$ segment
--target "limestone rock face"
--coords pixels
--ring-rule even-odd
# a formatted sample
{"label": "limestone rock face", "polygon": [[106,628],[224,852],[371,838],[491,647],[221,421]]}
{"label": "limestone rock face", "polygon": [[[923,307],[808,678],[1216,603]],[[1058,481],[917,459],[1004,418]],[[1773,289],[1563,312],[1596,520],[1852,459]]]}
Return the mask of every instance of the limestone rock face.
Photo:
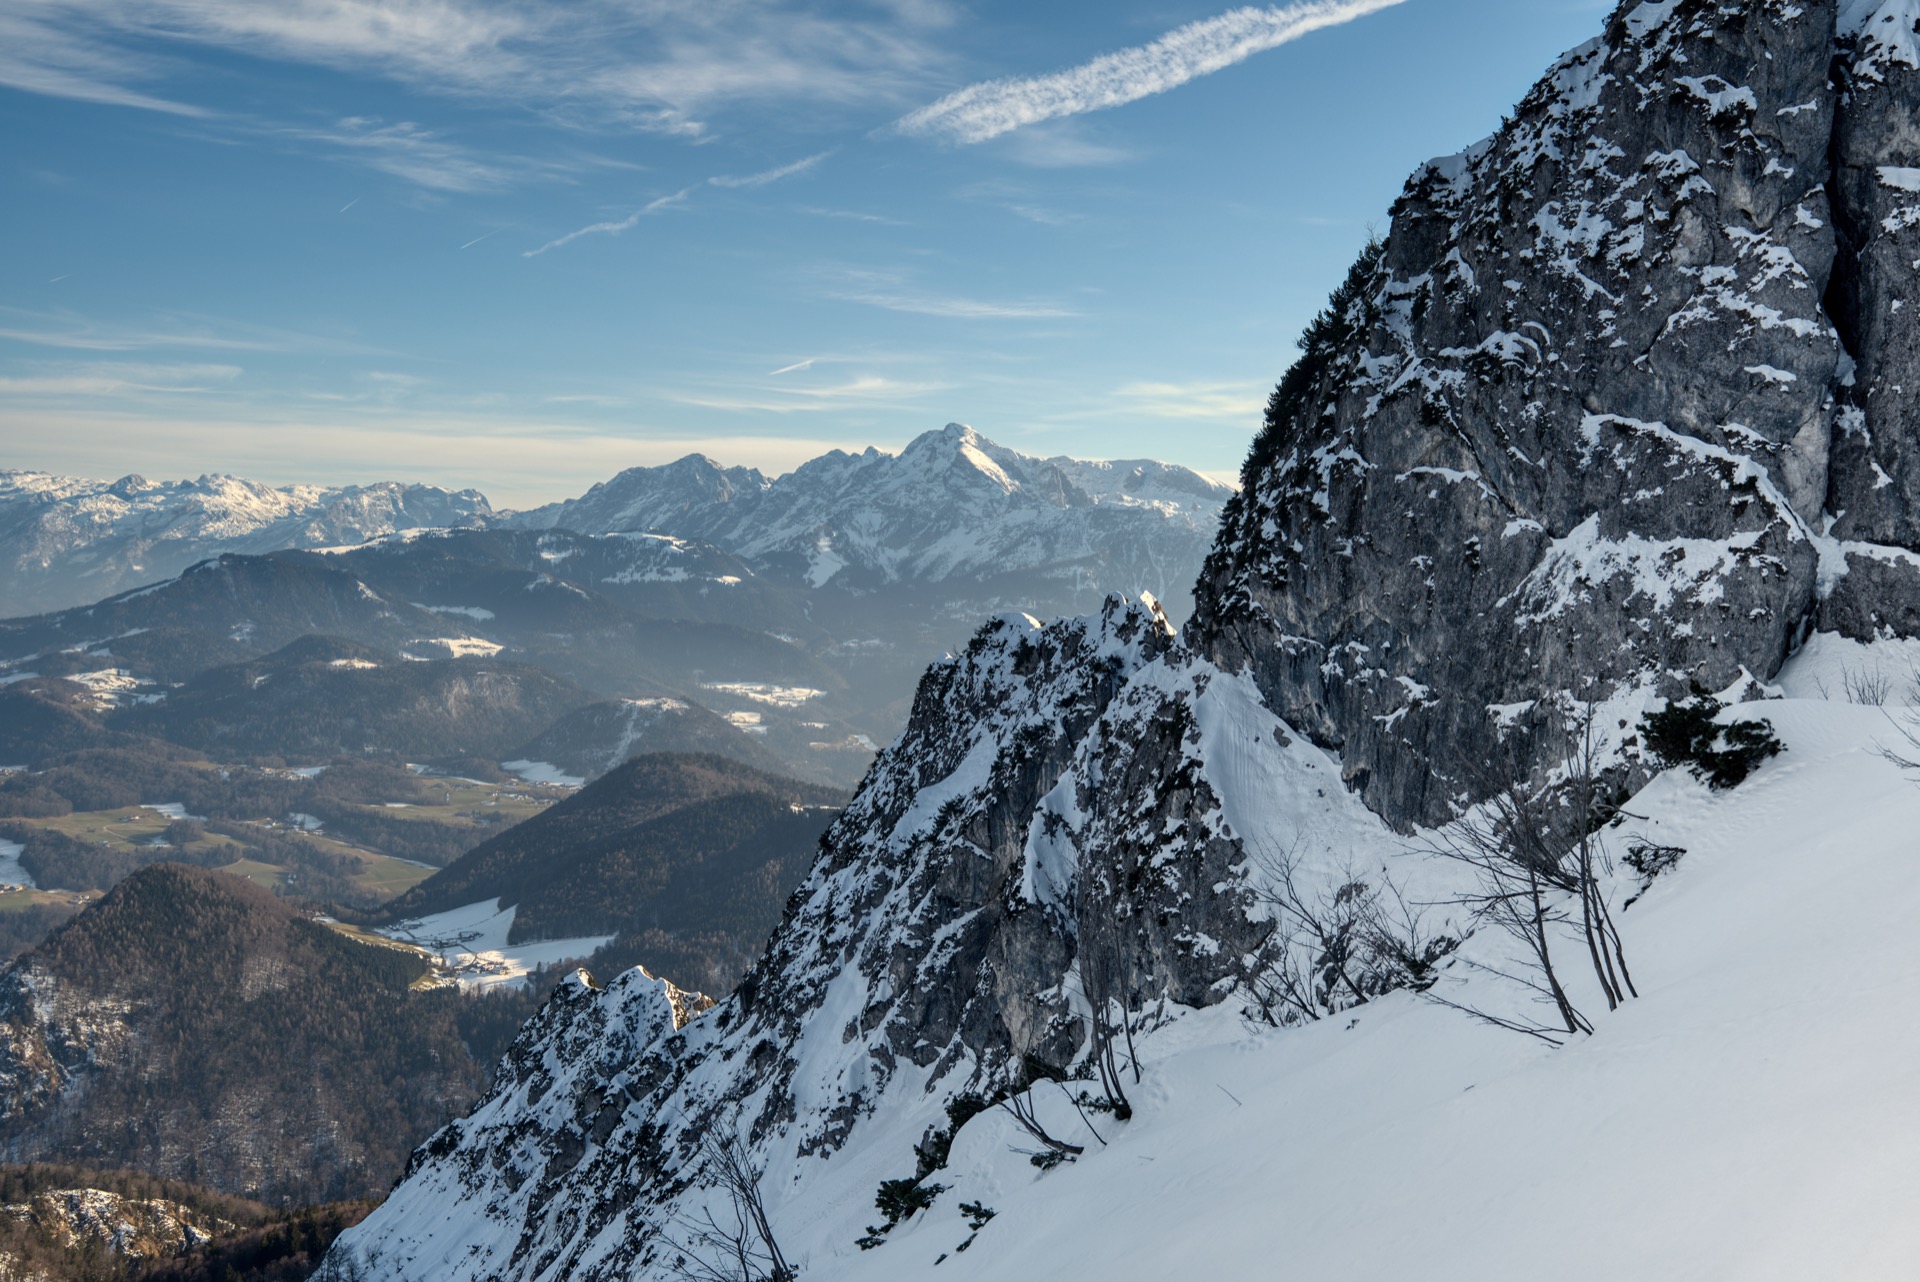
{"label": "limestone rock face", "polygon": [[1777,667],[1813,601],[1841,342],[1823,306],[1836,256],[1827,159],[1838,97],[1827,80],[1836,17],[1829,3],[1626,4],[1600,38],[1565,55],[1496,137],[1416,173],[1394,211],[1391,235],[1358,269],[1344,312],[1303,362],[1312,377],[1277,402],[1199,590],[1198,643],[1225,666],[1250,668],[1277,713],[1342,755],[1349,781],[1396,824],[1443,819],[1491,778],[1527,769],[1551,751],[1557,700],[1610,697],[1624,686],[1697,680],[1717,689]]}

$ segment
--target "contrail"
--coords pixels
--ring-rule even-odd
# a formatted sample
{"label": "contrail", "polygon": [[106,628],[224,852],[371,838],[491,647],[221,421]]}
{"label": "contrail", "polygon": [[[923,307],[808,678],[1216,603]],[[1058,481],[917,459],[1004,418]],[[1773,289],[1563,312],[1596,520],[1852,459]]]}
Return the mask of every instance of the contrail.
{"label": "contrail", "polygon": [[1178,28],[1149,44],[1121,50],[1067,70],[1041,77],[983,82],[962,89],[899,119],[894,128],[907,134],[941,134],[963,144],[979,143],[1033,123],[1119,106],[1166,91],[1323,28],[1337,26],[1400,3],[1405,0],[1306,0],[1283,6],[1237,9]]}
{"label": "contrail", "polygon": [[468,249],[495,234],[497,232],[491,231],[458,247],[462,250]]}
{"label": "contrail", "polygon": [[356,204],[360,198],[356,197],[338,211],[344,213],[351,209]]}

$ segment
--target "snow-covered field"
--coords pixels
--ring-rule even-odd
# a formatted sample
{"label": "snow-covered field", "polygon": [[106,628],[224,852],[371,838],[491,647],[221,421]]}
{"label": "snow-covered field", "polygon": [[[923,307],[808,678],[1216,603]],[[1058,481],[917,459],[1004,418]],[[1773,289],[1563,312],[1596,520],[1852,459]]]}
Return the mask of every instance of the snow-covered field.
{"label": "snow-covered field", "polygon": [[19,856],[25,852],[24,844],[0,840],[0,885],[23,887],[29,889],[37,888],[34,879],[19,863]]}
{"label": "snow-covered field", "polygon": [[[1631,803],[1627,833],[1686,848],[1687,855],[1619,919],[1641,996],[1610,1015],[1590,981],[1575,994],[1597,1032],[1556,1049],[1403,993],[1302,1029],[1256,1032],[1225,1008],[1189,1015],[1146,1039],[1133,1122],[1095,1117],[1104,1148],[1057,1091],[1038,1096],[1042,1118],[1089,1151],[1078,1162],[1041,1175],[1018,1150],[1034,1146],[1004,1115],[987,1113],[961,1130],[938,1202],[867,1253],[851,1244],[879,1181],[913,1173],[912,1146],[933,1114],[898,1118],[800,1190],[772,1189],[776,1228],[807,1274],[845,1282],[1082,1277],[1121,1282],[1201,1277],[1649,1281],[1920,1278],[1920,902],[1920,781],[1878,754],[1908,710],[1846,703],[1840,678],[1872,664],[1905,673],[1905,655],[1821,640],[1781,676],[1783,689],[1832,693],[1745,706],[1772,722],[1789,748],[1734,792],[1715,793],[1682,772],[1662,774]],[[1499,982],[1455,968],[1440,991],[1463,1001]],[[962,1201],[998,1212],[968,1247]],[[1562,969],[1579,982],[1582,960],[1570,936]],[[1614,902],[1636,888],[1624,873]]]}
{"label": "snow-covered field", "polygon": [[567,774],[558,766],[552,763],[520,759],[500,763],[502,768],[528,783],[577,788],[583,786],[586,781],[584,777]]}
{"label": "snow-covered field", "polygon": [[572,959],[583,959],[613,938],[608,936],[508,944],[508,937],[518,908],[501,906],[497,898],[399,923],[378,932],[390,938],[418,946],[438,955],[456,975],[462,987],[481,989],[497,986],[522,984],[535,968]]}
{"label": "snow-covered field", "polygon": [[503,651],[501,645],[480,638],[470,637],[448,637],[444,638],[415,638],[409,645],[445,653],[416,654],[405,650],[401,652],[403,658],[419,661],[426,659],[476,657],[492,657]]}
{"label": "snow-covered field", "polygon": [[796,708],[822,695],[824,691],[812,688],[755,682],[703,682],[701,688],[759,703],[786,709]]}

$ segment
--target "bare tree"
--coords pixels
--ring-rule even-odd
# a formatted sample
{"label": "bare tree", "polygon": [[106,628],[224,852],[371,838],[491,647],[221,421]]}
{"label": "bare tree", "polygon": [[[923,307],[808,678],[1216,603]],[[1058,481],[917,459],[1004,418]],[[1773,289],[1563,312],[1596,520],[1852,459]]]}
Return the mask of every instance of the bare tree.
{"label": "bare tree", "polygon": [[1432,843],[1431,852],[1468,866],[1477,875],[1474,889],[1452,900],[1519,943],[1526,968],[1517,974],[1474,961],[1470,965],[1517,982],[1551,1004],[1558,1024],[1551,1025],[1501,1016],[1430,993],[1431,999],[1491,1024],[1558,1044],[1562,1036],[1591,1032],[1591,1025],[1573,1004],[1559,978],[1553,958],[1552,933],[1565,918],[1551,902],[1552,889],[1541,862],[1529,854],[1533,834],[1518,795],[1512,791],[1495,795],[1485,806],[1485,814],[1454,825]]}
{"label": "bare tree", "polygon": [[[1116,1034],[1125,1041],[1128,1060],[1136,1085],[1140,1079],[1138,1060],[1133,1047],[1132,1017],[1135,983],[1131,904],[1105,876],[1083,867],[1077,895],[1078,970],[1087,1003],[1091,1054],[1103,1090],[1116,1119],[1129,1120],[1133,1110],[1124,1088]],[[1111,1019],[1116,1006],[1119,1011],[1118,1029]]]}
{"label": "bare tree", "polygon": [[1427,930],[1424,910],[1410,904],[1383,870],[1376,888],[1349,867],[1322,890],[1310,893],[1301,888],[1296,853],[1265,849],[1252,857],[1262,875],[1254,893],[1273,913],[1276,928],[1263,951],[1263,964],[1248,985],[1260,1018],[1271,1025],[1293,1024],[1326,1018],[1399,988],[1424,989],[1431,984],[1435,965],[1457,942]]}
{"label": "bare tree", "polygon": [[785,1259],[773,1233],[760,1188],[764,1170],[737,1134],[711,1134],[701,1143],[702,1175],[706,1186],[721,1193],[726,1204],[718,1212],[711,1201],[698,1213],[678,1217],[674,1224],[680,1236],[665,1235],[676,1257],[671,1263],[677,1276],[690,1282],[794,1282],[799,1273]]}
{"label": "bare tree", "polygon": [[1036,1164],[1046,1165],[1054,1161],[1075,1159],[1086,1150],[1083,1146],[1060,1140],[1045,1129],[1038,1117],[1033,1096],[1033,1086],[1011,1093],[997,1106],[1012,1118],[1041,1148],[1038,1152],[1029,1152],[1028,1156],[1038,1159]]}
{"label": "bare tree", "polygon": [[[1434,998],[1490,1023],[1557,1043],[1561,1037],[1592,1032],[1592,1023],[1573,1005],[1555,964],[1554,937],[1575,923],[1609,1011],[1637,994],[1606,893],[1610,866],[1599,831],[1625,814],[1602,767],[1593,705],[1588,704],[1571,727],[1561,769],[1554,780],[1537,786],[1524,783],[1494,791],[1477,814],[1448,828],[1431,844],[1431,852],[1467,865],[1476,872],[1477,887],[1452,901],[1520,943],[1524,973],[1496,972],[1529,988],[1554,1010],[1554,1024],[1543,1026]],[[1568,896],[1577,901],[1577,914],[1564,906]]]}
{"label": "bare tree", "polygon": [[1879,667],[1856,668],[1849,666],[1842,669],[1842,688],[1848,702],[1855,705],[1883,707],[1889,702],[1893,692],[1892,676]]}
{"label": "bare tree", "polygon": [[1609,797],[1609,786],[1600,767],[1594,705],[1588,704],[1579,722],[1579,737],[1571,741],[1566,758],[1566,780],[1561,808],[1573,834],[1569,858],[1562,861],[1581,900],[1581,926],[1593,968],[1611,1011],[1637,993],[1626,963],[1624,947],[1607,901],[1605,878],[1612,871],[1597,833],[1624,814],[1620,804]]}
{"label": "bare tree", "polygon": [[1251,982],[1252,995],[1267,1022],[1277,1024],[1310,1022],[1366,1002],[1381,989],[1366,978],[1366,953],[1371,950],[1376,918],[1376,893],[1349,870],[1335,885],[1312,895],[1302,891],[1298,883],[1296,853],[1267,851],[1254,858],[1264,877],[1254,893],[1274,914],[1276,928],[1266,950],[1268,961]]}

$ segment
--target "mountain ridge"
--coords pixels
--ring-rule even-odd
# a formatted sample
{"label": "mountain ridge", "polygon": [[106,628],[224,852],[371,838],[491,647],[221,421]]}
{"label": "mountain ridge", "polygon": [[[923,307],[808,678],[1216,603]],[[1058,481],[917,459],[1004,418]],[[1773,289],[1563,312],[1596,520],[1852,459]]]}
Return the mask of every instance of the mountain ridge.
{"label": "mountain ridge", "polygon": [[[1675,967],[1588,1039],[1550,1049],[1468,1020],[1527,1031],[1525,957],[1486,913],[1457,854],[1421,845],[1489,795],[1535,796],[1574,751],[1594,754],[1606,794],[1711,847],[1716,827],[1805,835],[1811,781],[1848,781],[1870,711],[1781,706],[1793,751],[1749,815],[1677,770],[1661,771],[1633,732],[1695,681],[1733,701],[1765,694],[1791,649],[1840,615],[1873,636],[1915,617],[1908,545],[1841,545],[1827,519],[1855,507],[1895,515],[1903,487],[1833,466],[1865,449],[1890,477],[1908,464],[1916,439],[1897,413],[1915,320],[1889,307],[1866,347],[1859,316],[1829,309],[1838,222],[1865,227],[1857,299],[1893,296],[1915,258],[1920,206],[1898,180],[1864,203],[1829,181],[1837,138],[1862,172],[1920,161],[1912,152],[1913,0],[1623,0],[1603,34],[1555,63],[1497,136],[1418,172],[1278,387],[1197,590],[1195,620],[1177,637],[1150,599],[1050,623],[1004,615],[926,672],[905,732],[880,754],[765,951],[734,996],[681,1029],[657,980],[638,972],[564,987],[520,1038],[493,1092],[421,1149],[393,1197],[334,1251],[403,1280],[565,1277],[581,1282],[674,1278],[698,1247],[683,1231],[726,1208],[719,1141],[749,1154],[772,1235],[823,1276],[1045,1276],[1095,1260],[1124,1278],[1170,1276],[1182,1244],[1157,1203],[1255,1225],[1260,1259],[1284,1259],[1276,1202],[1222,1196],[1205,1176],[1230,1168],[1236,1188],[1289,1160],[1288,1143],[1330,1119],[1378,1129],[1367,1109],[1420,1087],[1425,1054],[1466,1044],[1452,1030],[1351,1060],[1372,1090],[1334,1098],[1319,1067],[1386,1023],[1464,1030],[1527,1048],[1485,1058],[1426,1103],[1432,1126],[1477,1111],[1478,1087],[1505,1095],[1517,1066],[1552,1063],[1536,1078],[1615,1102],[1609,1109],[1525,1114],[1572,1121],[1559,1133],[1475,1138],[1472,1169],[1519,1171],[1538,1202],[1595,1186],[1582,1158],[1663,1103],[1707,1105],[1719,1088],[1651,1073],[1655,1099],[1618,1099],[1597,1082],[1681,1003],[1709,992],[1751,1029],[1771,1007],[1665,935]],[[1343,1168],[1339,1127],[1299,1162],[1317,1204],[1386,1235],[1431,1200],[1468,1269],[1476,1245],[1460,1242],[1457,1144],[1414,1171]],[[1668,1197],[1582,1225],[1582,1249],[1554,1260],[1571,1275],[1645,1276],[1618,1225],[1659,1217],[1672,1277],[1704,1258],[1684,1229],[1702,1214],[1735,1233],[1738,1219],[1674,1186],[1657,1145],[1607,1188],[1659,1185]],[[1357,964],[1351,940],[1315,933],[1340,906],[1377,896],[1406,915],[1404,952],[1286,1027],[1261,1033],[1258,984],[1306,985]],[[1781,939],[1789,895],[1745,885],[1726,858],[1708,874],[1733,913],[1740,959]],[[1020,1242],[1067,1222],[1086,1238],[1045,1241],[1044,1255],[959,1257],[972,1243],[940,1198],[951,1183],[968,1229],[989,1235],[989,1198],[1026,1227]],[[1208,1111],[1211,1137],[1264,1115],[1271,1149],[1235,1148],[1231,1168],[1141,1122]],[[1176,1099],[1158,1051],[1218,1050]],[[1510,1250],[1494,1220],[1464,1221],[1534,1277],[1539,1250]],[[1383,1257],[1366,1276],[1402,1277],[1435,1262],[1416,1250]],[[1102,1218],[1133,1207],[1125,1236],[1136,1253],[1101,1251]],[[1247,1109],[1219,1066],[1245,1064],[1266,1111]],[[1887,763],[1848,796],[1909,796]],[[1907,932],[1877,921],[1901,975],[1916,974]],[[1880,1277],[1919,1250],[1910,1233],[1883,1241]],[[1773,876],[1808,876],[1795,847],[1768,848]],[[1768,1189],[1783,1213],[1804,1190],[1798,1168]],[[1650,892],[1616,871],[1601,893],[1623,901]],[[1819,922],[1856,945],[1844,907]],[[1847,381],[1880,352],[1879,384]],[[1031,1127],[988,1100],[1025,1101]],[[1813,1259],[1817,1227],[1786,1236]],[[1409,995],[1430,982],[1456,1010]],[[1372,1200],[1375,1188],[1404,1190],[1405,1204]]]}

